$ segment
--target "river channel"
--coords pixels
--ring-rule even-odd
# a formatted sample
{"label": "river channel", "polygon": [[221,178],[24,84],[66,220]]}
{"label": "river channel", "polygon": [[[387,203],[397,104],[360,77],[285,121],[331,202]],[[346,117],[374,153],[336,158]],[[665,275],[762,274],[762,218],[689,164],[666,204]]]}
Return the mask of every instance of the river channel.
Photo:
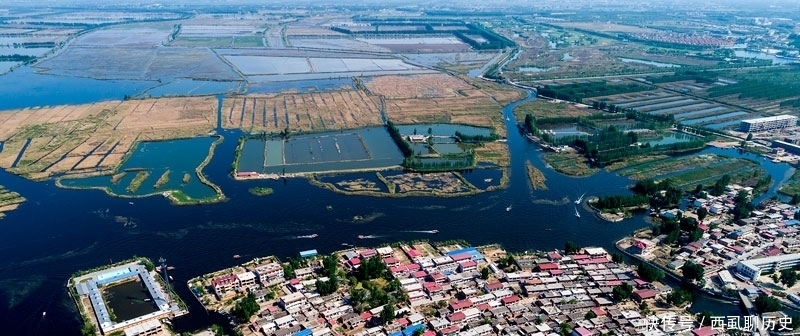
{"label": "river channel", "polygon": [[[574,200],[582,194],[596,196],[624,193],[633,181],[604,171],[585,178],[566,177],[548,168],[541,158],[542,152],[518,132],[512,111],[515,106],[535,97],[531,96],[503,108],[503,115],[507,117],[508,143],[511,154],[510,180],[508,188],[467,197],[451,198],[414,197],[397,199],[342,195],[312,186],[304,179],[236,182],[229,173],[239,131],[220,130],[225,139],[216,149],[214,157],[204,171],[210,180],[221,187],[229,200],[222,203],[199,206],[174,206],[160,196],[137,199],[130,205],[128,199],[113,198],[98,190],[69,190],[56,187],[53,181],[34,182],[0,171],[0,184],[23,195],[28,201],[1,221],[0,251],[4,257],[0,261],[0,321],[12,335],[79,334],[80,324],[77,311],[64,286],[71,273],[138,255],[156,259],[163,257],[176,269],[172,272],[178,293],[189,305],[191,313],[175,323],[179,329],[188,330],[209,326],[218,317],[209,317],[183,284],[191,277],[237,264],[239,260],[268,255],[291,257],[303,250],[314,249],[327,253],[340,249],[342,243],[369,245],[416,239],[446,240],[463,239],[474,245],[498,243],[513,251],[558,249],[569,239],[584,246],[601,246],[613,251],[613,242],[647,224],[641,216],[618,223],[603,222],[580,207],[582,218],[576,218]],[[544,172],[549,190],[533,192],[527,180],[525,166],[527,160]],[[791,174],[790,167],[765,161],[762,166],[774,175],[773,192],[779,181]],[[263,197],[252,196],[247,190],[255,185],[274,188],[274,195]],[[708,303],[702,300],[699,304],[720,312],[733,306]],[[708,149],[703,151],[735,156],[747,156],[732,150]],[[357,240],[356,235],[375,235],[375,239]],[[297,238],[312,233],[320,235],[315,239]],[[420,232],[437,229],[439,235]],[[367,220],[353,220],[357,215]],[[242,259],[231,259],[237,253]]]}

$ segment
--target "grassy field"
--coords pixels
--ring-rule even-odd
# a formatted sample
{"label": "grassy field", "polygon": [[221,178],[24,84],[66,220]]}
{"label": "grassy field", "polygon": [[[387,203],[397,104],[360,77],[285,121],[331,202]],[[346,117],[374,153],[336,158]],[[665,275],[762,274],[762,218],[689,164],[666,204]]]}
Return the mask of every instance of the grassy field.
{"label": "grassy field", "polygon": [[706,166],[691,170],[675,175],[668,177],[673,181],[676,186],[681,187],[693,186],[699,183],[706,184],[711,184],[724,175],[728,174],[732,175],[741,171],[750,169],[757,166],[757,163],[742,159],[733,159],[729,162],[725,162],[720,164],[710,166]]}
{"label": "grassy field", "polygon": [[530,162],[526,162],[526,167],[527,173],[531,187],[535,190],[547,190],[548,188],[546,185],[546,180],[542,172],[533,166]]}
{"label": "grassy field", "polygon": [[779,192],[788,195],[792,196],[800,193],[800,169],[797,169],[787,182],[779,188]]}
{"label": "grassy field", "polygon": [[588,159],[582,155],[574,153],[548,153],[544,155],[545,161],[555,170],[566,175],[573,176],[587,176],[596,173],[600,169],[594,168],[590,168],[588,165]]}
{"label": "grassy field", "polygon": [[520,122],[524,121],[525,115],[530,114],[537,119],[568,116],[573,117],[587,116],[593,114],[594,111],[586,107],[579,107],[574,104],[567,102],[558,100],[537,99],[518,105],[514,110],[515,119]]}
{"label": "grassy field", "polygon": [[670,157],[667,155],[648,155],[646,156],[632,157],[625,160],[615,162],[604,167],[608,171],[615,171],[623,169],[629,167],[639,165],[650,162],[658,161],[667,159]]}
{"label": "grassy field", "polygon": [[631,165],[628,167],[617,171],[619,175],[628,177],[634,180],[641,180],[654,178],[678,172],[695,167],[700,167],[712,165],[727,159],[723,157],[711,154],[704,155],[696,155],[676,157],[670,157],[662,160],[652,161],[637,165]]}

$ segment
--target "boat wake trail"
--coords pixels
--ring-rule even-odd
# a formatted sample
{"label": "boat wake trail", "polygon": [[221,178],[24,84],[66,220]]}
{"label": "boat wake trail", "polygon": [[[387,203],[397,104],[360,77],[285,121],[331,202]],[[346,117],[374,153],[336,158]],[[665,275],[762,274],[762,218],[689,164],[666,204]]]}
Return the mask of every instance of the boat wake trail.
{"label": "boat wake trail", "polygon": [[437,230],[412,230],[410,231],[405,231],[403,232],[416,233],[422,233],[435,234],[440,232]]}

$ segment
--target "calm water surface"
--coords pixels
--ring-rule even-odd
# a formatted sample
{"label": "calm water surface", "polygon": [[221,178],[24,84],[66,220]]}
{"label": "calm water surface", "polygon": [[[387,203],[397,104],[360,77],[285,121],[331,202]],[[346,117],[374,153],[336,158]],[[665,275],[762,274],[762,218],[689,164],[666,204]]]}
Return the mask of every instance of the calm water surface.
{"label": "calm water surface", "polygon": [[[475,245],[499,243],[512,250],[563,248],[564,241],[571,240],[583,245],[597,245],[612,249],[614,241],[647,224],[639,217],[618,223],[602,222],[581,208],[582,218],[575,218],[573,200],[584,193],[593,196],[623,193],[632,181],[604,171],[584,179],[567,177],[546,168],[538,148],[528,142],[517,132],[512,111],[518,102],[505,107],[503,112],[508,118],[508,144],[511,152],[510,185],[504,190],[460,198],[417,197],[396,199],[341,195],[312,186],[304,179],[235,182],[229,174],[238,132],[221,131],[226,140],[216,148],[214,157],[204,171],[211,181],[222,188],[229,200],[218,204],[199,206],[174,206],[160,196],[139,199],[131,206],[126,199],[113,198],[98,190],[68,190],[55,187],[54,181],[32,182],[0,171],[0,184],[21,193],[29,201],[0,221],[0,251],[4,256],[0,262],[0,320],[9,335],[79,335],[80,322],[76,308],[63,286],[73,272],[138,255],[156,259],[163,256],[176,268],[171,274],[178,285],[198,275],[237,264],[231,256],[238,254],[245,260],[264,255],[295,256],[302,250],[317,249],[322,253],[336,251],[344,243],[375,245],[402,240],[425,239],[439,240],[464,239]],[[179,329],[185,330],[209,326],[216,317],[209,317],[185,286],[177,285],[176,290],[189,305],[191,314],[175,323]],[[550,190],[531,191],[523,166],[528,160],[543,171]],[[786,166],[764,161],[764,168],[774,174],[776,183],[792,174]],[[258,198],[247,191],[254,186],[267,186],[274,189],[274,195]],[[497,180],[496,170],[475,171],[467,178],[481,180],[487,176]],[[137,227],[127,228],[114,219],[117,215],[136,221]],[[102,92],[84,99],[92,101],[105,98]],[[358,240],[356,235],[375,235],[376,239]],[[433,229],[441,231],[436,235],[414,232]],[[297,239],[311,233],[320,234],[316,239]],[[734,151],[708,149],[730,155],[741,155]],[[353,221],[356,215],[368,220]],[[30,104],[32,97],[18,104]],[[504,211],[511,204],[513,211]]]}

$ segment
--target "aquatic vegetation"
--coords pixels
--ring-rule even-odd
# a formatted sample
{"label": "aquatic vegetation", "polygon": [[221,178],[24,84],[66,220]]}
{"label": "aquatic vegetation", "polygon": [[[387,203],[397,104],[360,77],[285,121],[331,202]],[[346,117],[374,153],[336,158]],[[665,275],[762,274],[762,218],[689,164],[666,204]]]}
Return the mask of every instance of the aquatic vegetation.
{"label": "aquatic vegetation", "polygon": [[163,186],[167,184],[169,181],[169,177],[170,171],[168,168],[159,178],[154,185],[154,189],[158,189]]}
{"label": "aquatic vegetation", "polygon": [[255,187],[249,189],[249,192],[254,195],[259,196],[265,196],[270,195],[274,192],[272,188],[264,187]]}
{"label": "aquatic vegetation", "polygon": [[149,172],[147,171],[141,170],[143,171],[138,171],[136,175],[130,183],[126,189],[129,193],[136,193],[141,186],[144,181],[150,176]]}

